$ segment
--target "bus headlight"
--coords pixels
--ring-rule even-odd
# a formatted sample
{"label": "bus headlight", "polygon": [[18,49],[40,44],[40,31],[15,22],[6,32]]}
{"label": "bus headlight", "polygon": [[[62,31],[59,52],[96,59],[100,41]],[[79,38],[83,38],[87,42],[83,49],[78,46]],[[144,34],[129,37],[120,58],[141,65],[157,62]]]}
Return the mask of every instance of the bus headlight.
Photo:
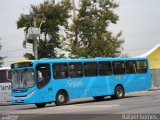
{"label": "bus headlight", "polygon": [[13,96],[11,96],[11,99],[14,100],[16,98]]}
{"label": "bus headlight", "polygon": [[27,95],[27,97],[31,97],[34,93],[35,95],[35,91],[33,91]]}

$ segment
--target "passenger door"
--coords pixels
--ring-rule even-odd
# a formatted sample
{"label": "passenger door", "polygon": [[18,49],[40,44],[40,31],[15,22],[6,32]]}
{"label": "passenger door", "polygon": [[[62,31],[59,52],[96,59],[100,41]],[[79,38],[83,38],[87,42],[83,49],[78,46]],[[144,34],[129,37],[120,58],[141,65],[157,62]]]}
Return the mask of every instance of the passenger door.
{"label": "passenger door", "polygon": [[52,89],[49,83],[51,78],[50,64],[45,63],[43,64],[38,64],[36,67],[36,74],[37,86],[38,92],[37,101],[40,102],[49,102],[49,91],[52,91]]}

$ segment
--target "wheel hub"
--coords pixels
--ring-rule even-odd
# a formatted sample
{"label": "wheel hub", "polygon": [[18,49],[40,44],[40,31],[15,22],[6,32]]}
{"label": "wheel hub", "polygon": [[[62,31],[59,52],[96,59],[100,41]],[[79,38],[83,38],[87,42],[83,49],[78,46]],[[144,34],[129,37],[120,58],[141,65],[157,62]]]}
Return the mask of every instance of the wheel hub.
{"label": "wheel hub", "polygon": [[120,98],[122,95],[122,91],[119,89],[117,92],[117,93],[119,96]]}
{"label": "wheel hub", "polygon": [[63,95],[59,95],[58,100],[59,98],[59,101],[63,102],[65,98],[64,97]]}

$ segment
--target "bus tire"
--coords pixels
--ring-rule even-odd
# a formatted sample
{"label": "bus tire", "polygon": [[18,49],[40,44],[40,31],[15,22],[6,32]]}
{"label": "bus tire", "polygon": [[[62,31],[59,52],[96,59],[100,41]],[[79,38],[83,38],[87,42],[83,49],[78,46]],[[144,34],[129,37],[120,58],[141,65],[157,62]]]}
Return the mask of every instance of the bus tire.
{"label": "bus tire", "polygon": [[100,101],[104,100],[104,96],[95,96],[97,97],[93,97],[96,101]]}
{"label": "bus tire", "polygon": [[59,91],[56,96],[56,99],[55,104],[58,106],[65,105],[66,104],[68,100],[68,96],[66,92],[62,91]]}
{"label": "bus tire", "polygon": [[44,108],[46,104],[47,103],[37,103],[35,104],[37,108]]}
{"label": "bus tire", "polygon": [[120,85],[116,86],[116,87],[114,91],[114,95],[111,95],[111,98],[114,99],[120,99],[124,97],[125,96],[125,92],[123,87]]}

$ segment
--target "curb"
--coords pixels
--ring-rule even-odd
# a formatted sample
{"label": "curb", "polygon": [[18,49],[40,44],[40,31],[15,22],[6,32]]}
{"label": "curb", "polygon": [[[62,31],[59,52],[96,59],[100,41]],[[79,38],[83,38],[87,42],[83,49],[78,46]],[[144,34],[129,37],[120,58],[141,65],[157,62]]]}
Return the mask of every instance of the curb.
{"label": "curb", "polygon": [[155,91],[160,90],[160,88],[152,88],[147,91]]}
{"label": "curb", "polygon": [[142,94],[154,92],[159,92],[160,89],[148,89],[150,90],[143,91],[139,91],[127,93],[128,95],[131,94],[135,95],[138,94]]}

